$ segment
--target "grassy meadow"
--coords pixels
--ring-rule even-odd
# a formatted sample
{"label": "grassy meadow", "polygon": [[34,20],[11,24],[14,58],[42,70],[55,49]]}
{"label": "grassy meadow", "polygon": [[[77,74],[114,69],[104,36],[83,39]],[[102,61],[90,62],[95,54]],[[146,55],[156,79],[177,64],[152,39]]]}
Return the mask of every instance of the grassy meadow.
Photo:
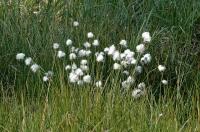
{"label": "grassy meadow", "polygon": [[[128,131],[139,132],[155,132],[159,131],[168,132],[196,132],[200,131],[200,35],[200,0],[68,0],[64,1],[54,0],[0,0],[0,113],[0,131],[5,132],[9,131],[32,132],[43,131],[52,132],[56,131],[61,132],[91,131],[92,132],[124,132]],[[59,43],[61,49],[68,55],[69,50],[65,43],[68,38],[73,39],[73,44],[77,47],[81,47],[85,41],[90,41],[87,37],[88,32],[94,33],[94,38],[99,39],[100,43],[98,48],[92,49],[94,52],[99,51],[103,51],[105,47],[115,44],[116,46],[123,39],[127,40],[128,48],[134,51],[136,46],[142,42],[141,35],[144,32],[150,32],[152,38],[147,50],[151,53],[152,59],[151,63],[137,79],[136,83],[145,82],[146,86],[145,95],[137,100],[132,97],[132,91],[136,84],[131,87],[127,91],[123,91],[120,83],[125,77],[121,75],[121,71],[113,71],[112,66],[113,62],[109,58],[102,64],[96,63],[94,55],[87,58],[90,67],[89,71],[93,80],[98,79],[102,79],[103,87],[99,88],[92,84],[80,86],[70,83],[68,79],[68,74],[65,70],[65,65],[73,63],[68,59],[57,59],[56,52],[53,48],[53,43]],[[42,70],[38,73],[34,73],[21,61],[16,61],[16,54],[21,52],[33,58],[35,62],[41,66]],[[48,70],[52,70],[54,74],[51,81],[47,82],[42,82],[43,72]],[[158,64],[162,64],[166,66],[166,70],[162,75],[157,69]],[[160,83],[161,79],[168,79],[168,85],[164,86]],[[73,21],[78,21],[80,26],[76,27],[73,26]],[[80,63],[78,58],[75,63]],[[129,69],[131,73],[134,69]]]}

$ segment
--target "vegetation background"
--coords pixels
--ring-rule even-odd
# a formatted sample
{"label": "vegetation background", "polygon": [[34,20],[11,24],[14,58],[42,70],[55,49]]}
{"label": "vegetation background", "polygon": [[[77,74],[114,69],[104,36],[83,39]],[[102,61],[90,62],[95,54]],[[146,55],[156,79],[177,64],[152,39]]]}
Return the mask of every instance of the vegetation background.
{"label": "vegetation background", "polygon": [[[110,131],[183,131],[200,131],[200,74],[199,70],[200,66],[200,0],[69,0],[65,1],[53,0],[0,0],[0,86],[1,90],[0,95],[0,131]],[[158,75],[151,76],[150,81],[151,88],[148,95],[143,98],[136,101],[129,95],[123,95],[120,91],[120,84],[119,86],[112,82],[103,91],[92,87],[76,88],[76,86],[71,86],[67,83],[62,62],[56,61],[55,66],[57,76],[52,85],[48,85],[42,82],[41,78],[35,75],[26,67],[16,61],[15,56],[17,52],[23,52],[33,57],[36,62],[41,65],[46,70],[51,68],[54,55],[52,44],[56,41],[64,46],[66,39],[71,38],[78,43],[82,43],[86,38],[85,34],[91,30],[101,42],[101,49],[111,44],[117,43],[122,39],[128,40],[129,46],[132,50],[140,41],[141,33],[145,31],[149,31],[153,38],[149,49],[154,57],[153,62],[154,66],[158,65],[161,61],[167,65],[167,76],[170,86],[163,88],[157,85]],[[77,30],[73,30],[72,24],[75,20],[79,21],[80,25]]]}

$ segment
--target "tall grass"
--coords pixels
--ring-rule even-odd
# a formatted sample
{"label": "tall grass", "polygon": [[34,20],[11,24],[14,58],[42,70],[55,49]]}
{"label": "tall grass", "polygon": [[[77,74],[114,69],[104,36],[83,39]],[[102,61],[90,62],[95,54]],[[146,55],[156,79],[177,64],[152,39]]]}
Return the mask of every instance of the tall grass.
{"label": "tall grass", "polygon": [[[199,0],[193,0],[189,2],[186,0],[160,0],[154,1],[136,0],[132,1],[118,0],[106,0],[102,1],[96,0],[81,0],[58,1],[54,0],[36,2],[31,0],[23,1],[2,1],[0,3],[0,74],[1,101],[0,106],[0,131],[107,131],[200,131],[200,116],[199,89],[200,83],[199,74],[196,63],[198,57],[193,50],[192,37],[195,22],[200,16],[199,12],[200,4]],[[120,86],[113,82],[109,82],[104,90],[96,89],[93,86],[79,87],[69,85],[64,71],[63,62],[57,61],[53,64],[54,52],[51,45],[55,42],[59,42],[64,49],[66,39],[71,38],[77,44],[83,43],[86,38],[85,34],[91,30],[101,41],[100,50],[113,43],[117,43],[122,39],[127,39],[131,50],[141,41],[140,36],[143,31],[151,31],[153,38],[149,51],[156,57],[153,61],[154,66],[162,62],[167,64],[167,75],[170,85],[160,90],[160,86],[156,85],[158,81],[159,77],[155,75],[151,77],[150,83],[151,89],[148,89],[148,95],[139,100],[133,100],[129,92],[124,94],[120,90]],[[45,84],[37,75],[33,75],[29,69],[16,61],[14,56],[19,52],[23,52],[30,56],[46,70],[51,69],[53,65],[56,77],[51,85]],[[75,19],[81,23],[77,30],[72,29],[72,23]],[[109,74],[106,67],[104,74]],[[117,79],[116,74],[110,76]],[[33,13],[36,11],[40,12],[37,14]],[[91,63],[95,69],[95,64]]]}

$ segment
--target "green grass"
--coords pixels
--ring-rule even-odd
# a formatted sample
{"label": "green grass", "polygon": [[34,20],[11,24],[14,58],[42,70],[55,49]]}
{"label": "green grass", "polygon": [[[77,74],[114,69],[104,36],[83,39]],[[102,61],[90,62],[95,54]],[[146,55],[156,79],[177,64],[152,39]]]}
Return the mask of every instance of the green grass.
{"label": "green grass", "polygon": [[[81,0],[55,1],[51,0],[47,3],[41,1],[37,3],[33,0],[27,0],[22,2],[16,1],[9,2],[0,0],[0,86],[1,90],[0,95],[0,131],[107,131],[180,131],[200,131],[200,105],[199,101],[200,73],[197,67],[198,53],[199,51],[193,48],[192,38],[194,33],[194,24],[200,16],[200,2],[196,0],[189,1],[185,0],[139,0],[130,1],[122,0]],[[120,79],[116,73],[108,73],[110,64],[109,62],[104,66],[103,73],[115,79],[113,82],[109,81],[104,89],[98,89],[92,86],[77,87],[69,84],[67,80],[63,65],[70,62],[67,60],[53,62],[54,52],[51,45],[55,42],[60,43],[62,48],[65,49],[65,42],[69,37],[78,45],[82,44],[86,39],[86,35],[90,30],[101,42],[100,49],[112,44],[116,44],[122,39],[128,40],[128,44],[131,49],[135,49],[136,45],[141,42],[141,33],[148,30],[152,35],[152,42],[148,49],[151,53],[153,57],[151,68],[155,68],[158,64],[163,63],[167,66],[167,74],[163,75],[169,80],[169,86],[164,88],[158,85],[160,77],[157,72],[152,76],[148,76],[147,91],[146,96],[138,100],[134,100],[131,95],[131,90],[125,93],[120,91],[120,86],[116,82]],[[35,75],[24,65],[16,61],[15,56],[17,52],[23,52],[32,57],[46,71],[53,68],[55,75],[52,83],[48,85],[42,82],[41,73]],[[78,29],[72,28],[72,21],[77,20],[81,23]],[[90,72],[94,72],[97,65],[91,61],[90,64],[93,67]],[[40,10],[38,16],[32,12]],[[159,117],[162,112],[163,116]]]}

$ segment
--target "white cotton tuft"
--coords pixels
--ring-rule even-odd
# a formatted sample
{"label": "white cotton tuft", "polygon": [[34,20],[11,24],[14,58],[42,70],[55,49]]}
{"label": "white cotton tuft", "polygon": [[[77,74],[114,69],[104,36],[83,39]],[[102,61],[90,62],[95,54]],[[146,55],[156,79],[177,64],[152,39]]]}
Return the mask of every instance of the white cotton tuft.
{"label": "white cotton tuft", "polygon": [[32,71],[33,73],[34,71],[34,73],[38,71],[40,67],[38,64],[34,64],[30,67]]}
{"label": "white cotton tuft", "polygon": [[92,44],[92,45],[96,47],[99,46],[99,40],[94,40]]}
{"label": "white cotton tuft", "polygon": [[139,89],[134,89],[132,92],[132,97],[135,99],[137,99],[144,95],[145,93],[143,90]]}
{"label": "white cotton tuft", "polygon": [[86,83],[90,83],[91,81],[91,76],[90,75],[87,75],[83,76],[83,81]]}
{"label": "white cotton tuft", "polygon": [[121,40],[119,44],[124,47],[127,47],[127,41],[125,40]]}
{"label": "white cotton tuft", "polygon": [[90,31],[87,35],[88,38],[93,38],[94,36],[95,35],[91,32]]}
{"label": "white cotton tuft", "polygon": [[46,82],[50,79],[46,76],[44,76],[43,79],[44,82]]}
{"label": "white cotton tuft", "polygon": [[58,51],[57,56],[58,58],[62,58],[65,57],[66,53],[65,55],[65,52],[61,51]]}
{"label": "white cotton tuft", "polygon": [[140,44],[136,46],[136,51],[139,53],[143,53],[145,50],[145,45],[144,44]]}
{"label": "white cotton tuft", "polygon": [[116,63],[114,63],[113,68],[114,70],[118,70],[122,68],[122,66],[120,64]]}
{"label": "white cotton tuft", "polygon": [[160,65],[159,64],[158,69],[160,72],[164,72],[166,69],[166,67],[162,65]]}
{"label": "white cotton tuft", "polygon": [[78,27],[79,26],[79,22],[78,21],[74,21],[73,24],[74,27]]}
{"label": "white cotton tuft", "polygon": [[16,55],[16,59],[19,60],[23,60],[25,58],[25,54],[23,53],[19,53]]}
{"label": "white cotton tuft", "polygon": [[71,70],[71,66],[70,65],[66,65],[68,66],[65,66],[65,69],[66,71]]}
{"label": "white cotton tuft", "polygon": [[85,48],[90,48],[91,46],[92,45],[88,42],[86,42],[83,44]]}
{"label": "white cotton tuft", "polygon": [[69,58],[71,60],[77,59],[75,58],[77,57],[75,53],[70,53]]}
{"label": "white cotton tuft", "polygon": [[161,81],[163,85],[167,85],[168,83],[168,81],[167,80],[163,80]]}
{"label": "white cotton tuft", "polygon": [[59,48],[59,44],[58,43],[54,43],[53,45],[53,49],[58,49]]}
{"label": "white cotton tuft", "polygon": [[95,83],[96,87],[100,88],[101,86],[102,88],[102,81],[98,81]]}
{"label": "white cotton tuft", "polygon": [[143,34],[142,32],[142,37],[144,42],[150,42],[151,41],[151,37],[149,32],[144,32]]}
{"label": "white cotton tuft", "polygon": [[25,59],[25,63],[28,67],[32,62],[32,59],[33,58],[29,57]]}
{"label": "white cotton tuft", "polygon": [[142,72],[142,67],[140,66],[136,66],[135,69],[136,73],[141,74]]}
{"label": "white cotton tuft", "polygon": [[66,41],[66,45],[69,46],[71,46],[73,42],[71,41],[73,40],[69,39]]}

